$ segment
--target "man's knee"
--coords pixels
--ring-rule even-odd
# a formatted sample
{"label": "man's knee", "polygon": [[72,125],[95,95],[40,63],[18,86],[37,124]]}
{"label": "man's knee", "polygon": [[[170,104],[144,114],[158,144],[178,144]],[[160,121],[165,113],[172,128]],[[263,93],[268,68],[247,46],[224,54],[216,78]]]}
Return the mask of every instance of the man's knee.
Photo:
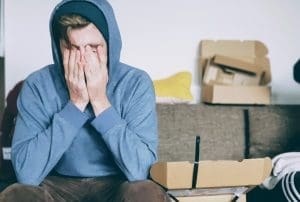
{"label": "man's knee", "polygon": [[8,187],[0,193],[0,200],[1,202],[20,201],[25,201],[23,202],[30,201],[53,201],[49,193],[45,190],[40,187],[36,186],[24,185],[18,183],[14,183],[16,184],[13,184]]}
{"label": "man's knee", "polygon": [[5,195],[5,197],[14,196],[20,195],[24,194],[26,187],[27,186],[17,183],[15,183],[9,186],[1,192],[1,200]]}
{"label": "man's knee", "polygon": [[151,202],[164,202],[171,201],[166,193],[160,186],[153,182],[149,180],[144,180],[146,181],[128,182],[123,183],[118,194],[123,199],[120,201],[140,202],[138,201]]}

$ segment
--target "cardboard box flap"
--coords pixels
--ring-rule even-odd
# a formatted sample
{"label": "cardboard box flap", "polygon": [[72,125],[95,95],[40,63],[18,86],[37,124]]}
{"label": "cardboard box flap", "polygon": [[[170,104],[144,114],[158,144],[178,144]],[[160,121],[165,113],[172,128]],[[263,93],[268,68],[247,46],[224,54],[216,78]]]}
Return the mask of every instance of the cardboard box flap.
{"label": "cardboard box flap", "polygon": [[201,42],[201,57],[208,58],[213,56],[217,54],[228,56],[234,56],[238,58],[257,57],[264,57],[268,54],[268,50],[267,48],[262,42],[254,40],[254,41],[247,40],[243,41],[237,40],[216,40],[218,41],[210,40],[204,40],[202,41]]}
{"label": "cardboard box flap", "polygon": [[230,69],[234,69],[235,70],[240,71],[251,74],[259,74],[261,71],[261,67],[258,67],[257,64],[253,63],[254,62],[249,62],[238,59],[231,57],[220,55],[215,55],[213,58],[213,63],[224,66]]}
{"label": "cardboard box flap", "polygon": [[257,66],[261,66],[262,68],[262,73],[263,71],[261,78],[261,84],[264,85],[265,85],[271,82],[271,77],[270,62],[268,58],[255,58],[255,64],[256,62]]}
{"label": "cardboard box flap", "polygon": [[[198,174],[196,187],[199,188],[222,187],[247,186],[253,186],[261,184],[266,177],[268,177],[271,172],[272,167],[271,158],[262,158],[260,159],[246,159],[240,162],[238,161],[230,161],[226,160],[214,161],[200,161],[198,164]],[[160,162],[153,165],[150,171],[150,174],[153,180],[160,184],[168,189],[188,189],[192,187],[192,180],[194,163],[187,162]]]}
{"label": "cardboard box flap", "polygon": [[[228,58],[230,57],[216,55],[214,59],[209,59],[202,79],[202,84],[214,85],[217,84],[221,85],[240,86],[260,86],[261,82],[261,75],[262,75],[261,71],[252,64],[241,61],[234,59]],[[220,64],[216,64],[216,62],[219,63]],[[236,68],[232,66],[238,67]]]}
{"label": "cardboard box flap", "polygon": [[[257,56],[264,56],[268,54],[268,50],[266,46],[261,42],[256,40],[255,42],[254,40],[255,51]],[[247,41],[250,42],[252,45],[253,43],[253,41]]]}
{"label": "cardboard box flap", "polygon": [[216,41],[212,40],[203,40],[200,44],[200,66],[202,70],[202,76],[204,72],[206,64],[208,59],[213,57],[215,55],[220,55],[230,57],[250,63],[254,63],[256,66],[260,67],[264,75],[263,76],[261,82],[262,85],[265,85],[271,82],[270,62],[267,56],[268,50],[264,43],[255,40],[251,41],[249,40],[245,41],[235,40],[220,40]]}

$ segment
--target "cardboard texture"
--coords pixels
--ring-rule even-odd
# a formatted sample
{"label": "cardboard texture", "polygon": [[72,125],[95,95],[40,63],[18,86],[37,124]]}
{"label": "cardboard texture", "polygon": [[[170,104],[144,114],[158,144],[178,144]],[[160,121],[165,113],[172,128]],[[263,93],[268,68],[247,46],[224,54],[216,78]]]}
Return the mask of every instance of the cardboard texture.
{"label": "cardboard texture", "polygon": [[[237,161],[219,160],[221,161],[200,161],[198,164],[198,175],[197,179],[196,188],[201,188],[245,186],[254,186],[260,184],[271,173],[272,165],[270,158],[261,158],[257,159],[245,159],[241,162]],[[155,181],[168,189],[188,189],[192,187],[192,182],[193,170],[194,164],[187,161],[181,162],[158,162],[152,166],[150,172],[151,178]]]}
{"label": "cardboard texture", "polygon": [[261,73],[261,68],[256,65],[255,63],[249,62],[248,62],[231,57],[220,55],[215,55],[213,58],[214,63],[216,64],[225,66],[230,69],[234,69],[234,70],[243,72],[251,74],[256,74]]}
{"label": "cardboard texture", "polygon": [[[243,85],[241,86],[247,85],[256,86],[260,84],[261,80],[261,76],[262,72],[257,68],[252,66],[254,65],[250,63],[241,62],[233,58],[217,55],[209,60],[208,59],[206,69],[202,81],[203,84],[207,84],[214,85],[212,84],[234,85]],[[238,69],[233,66],[242,65],[241,69]]]}
{"label": "cardboard texture", "polygon": [[[203,102],[217,104],[270,104],[270,99],[271,91],[269,86],[267,86],[271,80],[270,63],[268,57],[267,58],[268,51],[267,47],[260,41],[249,41],[227,40],[214,41],[210,40],[205,40],[201,42],[200,59],[200,66],[202,70],[202,98]],[[227,86],[226,91],[219,94],[221,91],[220,85]],[[213,90],[213,92],[208,92],[209,90]]]}
{"label": "cardboard texture", "polygon": [[[233,198],[233,195],[217,195],[213,196],[201,196],[183,197],[178,197],[176,198],[180,201],[178,202],[231,202]],[[238,202],[246,202],[246,195],[242,195],[237,201]]]}
{"label": "cardboard texture", "polygon": [[214,85],[209,85],[203,84],[202,87],[202,98],[204,102],[216,104],[256,104],[258,105],[263,104],[267,105],[271,103],[270,96],[271,98],[271,88],[266,86],[236,86]]}
{"label": "cardboard texture", "polygon": [[266,72],[263,79],[262,84],[268,84],[271,80],[271,76],[269,59],[267,58],[268,50],[266,46],[262,42],[258,41],[250,41],[228,40],[220,40],[218,41],[208,40],[201,41],[200,58],[200,65],[203,70],[205,70],[205,66],[207,59],[211,58],[216,55],[221,55],[230,57],[247,62],[253,63],[262,68],[262,70]]}

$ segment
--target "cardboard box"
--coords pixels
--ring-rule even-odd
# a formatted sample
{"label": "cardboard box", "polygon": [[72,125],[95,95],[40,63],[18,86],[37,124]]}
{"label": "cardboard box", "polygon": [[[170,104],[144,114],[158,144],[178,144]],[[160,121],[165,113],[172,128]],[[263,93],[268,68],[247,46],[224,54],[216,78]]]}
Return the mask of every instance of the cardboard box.
{"label": "cardboard box", "polygon": [[[233,195],[216,195],[214,196],[201,196],[183,197],[176,197],[179,201],[180,202],[231,202],[233,198]],[[246,195],[242,195],[237,201],[238,202],[246,202]]]}
{"label": "cardboard box", "polygon": [[202,98],[203,102],[217,104],[248,104],[267,105],[271,103],[271,88],[267,86],[237,86],[215,85],[209,85],[203,84],[202,87]]}
{"label": "cardboard box", "polygon": [[[201,42],[200,61],[200,65],[202,69],[202,100],[207,103],[230,104],[270,104],[270,99],[271,91],[269,86],[267,86],[271,80],[271,76],[269,59],[267,58],[268,50],[262,42],[256,41],[221,40],[219,41],[205,40]],[[220,85],[227,85],[226,91],[219,94],[221,91]],[[213,92],[208,92],[209,90],[213,90]]]}
{"label": "cardboard box", "polygon": [[[245,186],[253,186],[261,184],[264,179],[268,177],[271,172],[272,167],[272,163],[270,158],[261,158],[259,159],[246,159],[242,161],[231,161],[227,160],[211,161],[199,161],[198,166],[198,175],[197,179],[196,188],[201,188]],[[150,174],[152,179],[161,185],[169,189],[188,189],[192,187],[192,180],[194,163],[185,161],[181,162],[159,162],[153,165],[150,170]]]}

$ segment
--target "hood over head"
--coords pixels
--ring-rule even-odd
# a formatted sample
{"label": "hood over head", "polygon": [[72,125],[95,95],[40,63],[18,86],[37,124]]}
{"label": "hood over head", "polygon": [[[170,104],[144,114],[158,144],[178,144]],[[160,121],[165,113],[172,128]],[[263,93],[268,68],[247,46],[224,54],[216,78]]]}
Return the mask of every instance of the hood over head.
{"label": "hood over head", "polygon": [[114,14],[113,10],[109,3],[105,0],[64,0],[56,6],[52,13],[50,21],[50,29],[52,48],[53,59],[55,64],[57,68],[60,68],[60,71],[63,72],[63,67],[61,53],[59,43],[58,32],[54,28],[56,25],[60,16],[67,14],[76,14],[80,15],[84,17],[93,23],[103,35],[106,41],[108,50],[108,65],[109,79],[111,79],[116,71],[115,68],[119,65],[121,47],[122,45],[121,38],[119,30]]}

